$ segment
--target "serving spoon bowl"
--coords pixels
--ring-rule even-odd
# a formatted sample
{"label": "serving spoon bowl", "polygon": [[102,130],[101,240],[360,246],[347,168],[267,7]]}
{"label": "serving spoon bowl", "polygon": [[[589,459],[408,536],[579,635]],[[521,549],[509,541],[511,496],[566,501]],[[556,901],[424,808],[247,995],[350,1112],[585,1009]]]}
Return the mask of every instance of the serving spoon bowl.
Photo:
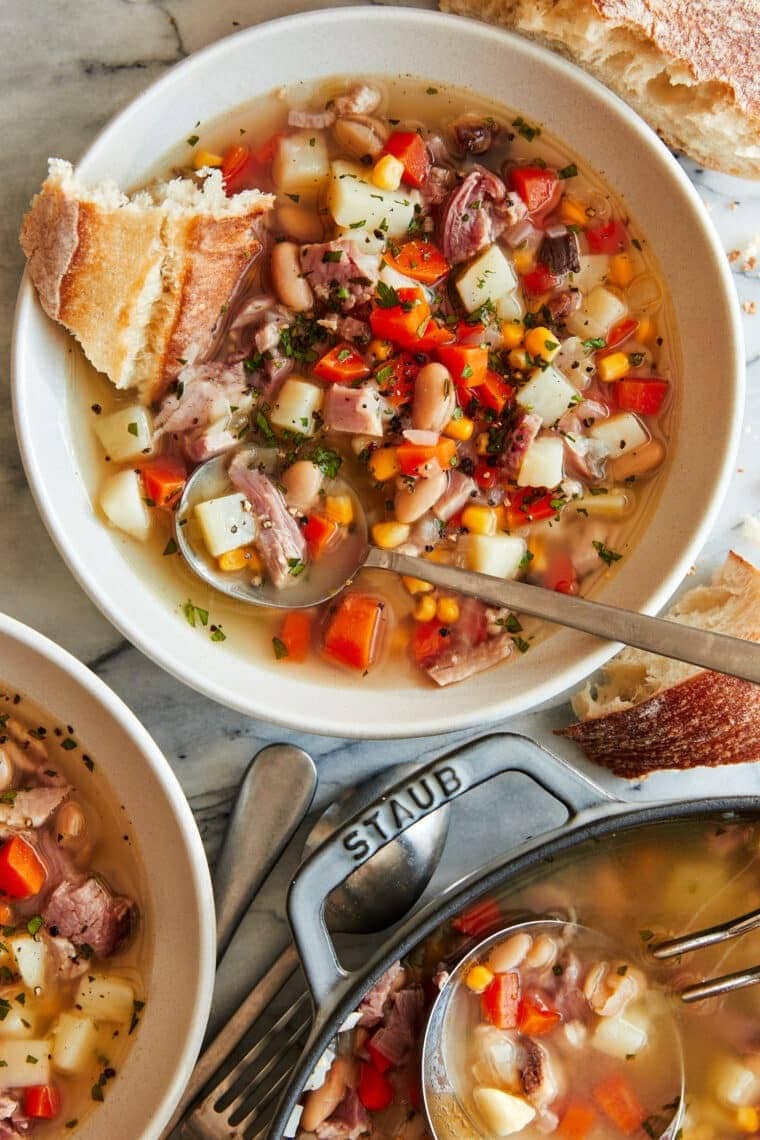
{"label": "serving spoon bowl", "polygon": [[351,532],[342,542],[335,560],[323,559],[315,575],[307,568],[285,589],[278,589],[265,581],[259,585],[215,570],[190,539],[189,519],[202,487],[224,488],[228,457],[223,454],[200,465],[188,479],[174,517],[177,548],[191,569],[215,589],[245,604],[290,610],[310,607],[330,599],[352,584],[360,569],[372,568],[423,579],[431,584],[480,599],[499,608],[506,608],[601,637],[760,684],[760,644],[554,591],[520,581],[500,579],[458,567],[436,563],[396,551],[382,549],[370,543],[366,516],[357,495],[342,481],[334,481],[351,494],[355,509]]}

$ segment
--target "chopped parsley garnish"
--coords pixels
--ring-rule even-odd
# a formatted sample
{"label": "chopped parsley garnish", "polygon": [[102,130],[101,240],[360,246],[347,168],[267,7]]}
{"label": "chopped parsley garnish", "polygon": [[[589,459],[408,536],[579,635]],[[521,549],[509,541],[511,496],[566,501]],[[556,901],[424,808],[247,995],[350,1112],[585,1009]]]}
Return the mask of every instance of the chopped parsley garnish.
{"label": "chopped parsley garnish", "polygon": [[104,1102],[104,1095],[103,1088],[100,1083],[97,1083],[92,1086],[91,1092],[92,1100],[99,1102]]}
{"label": "chopped parsley garnish", "polygon": [[606,347],[606,342],[605,338],[599,337],[594,338],[590,338],[582,341],[583,346],[588,352]]}
{"label": "chopped parsley garnish", "polygon": [[540,128],[529,124],[519,115],[511,124],[517,128],[519,134],[528,141],[531,141],[541,133]]}
{"label": "chopped parsley garnish", "polygon": [[178,548],[176,542],[173,538],[170,538],[162,552],[163,556],[169,556],[177,553]]}
{"label": "chopped parsley garnish", "polygon": [[621,964],[617,969],[617,974],[621,976],[625,976],[627,974],[628,968],[627,964]]}
{"label": "chopped parsley garnish", "polygon": [[430,95],[434,95],[438,93],[438,87],[430,86],[426,88],[426,94]]}
{"label": "chopped parsley garnish", "polygon": [[275,440],[276,436],[267,417],[263,411],[257,410],[255,418],[256,426],[265,439],[271,442]]}
{"label": "chopped parsley garnish", "polygon": [[128,424],[127,429],[129,433],[133,436],[138,437],[138,427],[137,423],[133,421]]}
{"label": "chopped parsley garnish", "polygon": [[327,250],[323,253],[322,260],[323,263],[327,263],[331,262],[336,263],[342,259],[343,254],[343,250]]}
{"label": "chopped parsley garnish", "polygon": [[593,540],[592,545],[597,552],[600,559],[609,566],[618,561],[622,558],[622,554],[615,551],[606,546],[601,540]]}
{"label": "chopped parsley garnish", "polygon": [[298,203],[300,200],[300,195],[297,193],[289,193],[285,195],[295,203]]}
{"label": "chopped parsley garnish", "polygon": [[82,755],[82,762],[87,768],[90,772],[94,771],[95,765],[93,760],[87,755]]}
{"label": "chopped parsley garnish", "polygon": [[187,139],[187,144],[191,147],[196,146],[199,141],[200,137],[198,134],[191,134]]}
{"label": "chopped parsley garnish", "polygon": [[305,571],[306,567],[305,563],[300,559],[296,558],[288,559],[289,572],[291,576],[296,577],[300,576]]}
{"label": "chopped parsley garnish", "polygon": [[519,636],[513,636],[512,640],[515,646],[521,653],[525,653],[529,650],[530,646],[528,641]]}
{"label": "chopped parsley garnish", "polygon": [[208,625],[209,615],[208,610],[202,608],[196,605],[189,599],[181,607],[183,613],[188,623],[194,628],[199,624],[204,627]]}
{"label": "chopped parsley garnish", "polygon": [[353,350],[348,347],[346,347],[338,351],[337,357],[337,361],[341,363],[351,358]]}
{"label": "chopped parsley garnish", "polygon": [[213,642],[222,642],[226,640],[226,636],[221,625],[214,625],[211,627],[210,638]]}
{"label": "chopped parsley garnish", "polygon": [[633,367],[638,367],[642,365],[646,355],[642,352],[634,352],[628,354],[629,364]]}
{"label": "chopped parsley garnish", "polygon": [[27,1054],[26,1058],[26,1062],[30,1064],[37,1064],[39,1059],[31,1054]]}
{"label": "chopped parsley garnish", "polygon": [[342,464],[342,458],[338,453],[332,450],[321,446],[318,446],[313,449],[308,457],[328,478],[336,478]]}
{"label": "chopped parsley garnish", "polygon": [[647,942],[651,940],[654,936],[653,931],[649,929],[643,929],[639,931],[639,936],[642,941]]}
{"label": "chopped parsley garnish", "polygon": [[366,227],[366,219],[363,219],[350,224],[349,227],[351,229],[360,229]]}
{"label": "chopped parsley garnish", "polygon": [[396,289],[379,280],[376,287],[377,301],[380,308],[389,308],[394,307],[400,303]]}
{"label": "chopped parsley garnish", "polygon": [[275,635],[272,639],[272,643],[276,659],[279,660],[289,656],[289,652],[287,647],[283,641]]}
{"label": "chopped parsley garnish", "polygon": [[642,247],[641,243],[639,239],[635,238],[631,238],[631,243],[637,250],[641,251]]}
{"label": "chopped parsley garnish", "polygon": [[128,1035],[132,1035],[139,1023],[139,1015],[145,1007],[145,1001],[135,1000],[133,1004],[133,1011],[128,1031]]}
{"label": "chopped parsley garnish", "polygon": [[13,804],[19,791],[15,790],[8,790],[0,795],[0,803],[5,804]]}
{"label": "chopped parsley garnish", "polygon": [[604,487],[596,486],[589,486],[589,493],[593,496],[607,495],[609,492],[608,488]]}
{"label": "chopped parsley garnish", "polygon": [[76,741],[68,735],[61,743],[62,748],[67,751],[75,750],[78,746]]}
{"label": "chopped parsley garnish", "polygon": [[34,937],[38,934],[43,925],[43,920],[41,916],[37,915],[29,919],[27,923],[27,932]]}
{"label": "chopped parsley garnish", "polygon": [[578,169],[576,163],[572,163],[558,170],[558,177],[562,180],[568,179],[578,175]]}

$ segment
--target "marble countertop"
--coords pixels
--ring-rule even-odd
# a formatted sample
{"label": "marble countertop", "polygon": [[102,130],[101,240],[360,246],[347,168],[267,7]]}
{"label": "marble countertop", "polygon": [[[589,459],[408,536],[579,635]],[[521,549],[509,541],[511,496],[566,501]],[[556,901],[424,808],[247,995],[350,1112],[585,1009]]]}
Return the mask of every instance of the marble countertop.
{"label": "marble countertop", "polygon": [[[4,65],[0,72],[0,137],[3,141],[3,208],[0,215],[0,490],[4,507],[0,559],[0,608],[58,641],[99,674],[136,712],[168,757],[191,803],[212,865],[237,783],[250,757],[267,741],[287,738],[306,748],[318,760],[320,781],[317,804],[329,802],[339,790],[392,763],[429,757],[462,738],[450,735],[427,740],[374,743],[307,737],[238,715],[195,694],[162,671],[119,636],[70,576],[39,520],[24,475],[13,432],[8,375],[13,306],[23,263],[16,236],[22,212],[44,176],[48,154],[76,159],[108,118],[172,65],[200,47],[250,24],[322,5],[310,0],[117,0],[7,0],[0,8],[0,34]],[[757,264],[745,254],[730,261],[744,313],[748,387],[746,418],[739,457],[723,511],[697,566],[702,573],[719,563],[730,545],[757,561],[760,548],[743,533],[742,523],[760,505],[760,185],[704,171],[683,163],[708,208],[727,254],[756,242]],[[255,975],[281,925],[285,871],[274,877],[237,935],[220,976],[213,1020],[222,1018]],[[486,793],[480,789],[455,806],[448,846],[431,890],[482,864],[501,823],[508,790]],[[611,791],[636,799],[675,795],[760,791],[760,776],[747,765],[728,770],[695,772],[676,782],[665,773],[636,788],[607,777],[602,781]],[[551,728],[567,721],[567,705],[561,696],[548,707],[508,724],[529,732],[580,764],[572,745],[552,739]]]}

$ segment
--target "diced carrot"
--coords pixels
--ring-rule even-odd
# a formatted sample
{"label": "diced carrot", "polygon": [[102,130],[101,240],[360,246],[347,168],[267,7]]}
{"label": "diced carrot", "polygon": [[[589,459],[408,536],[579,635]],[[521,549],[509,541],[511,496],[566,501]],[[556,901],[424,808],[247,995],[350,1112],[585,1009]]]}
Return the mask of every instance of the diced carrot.
{"label": "diced carrot", "polygon": [[254,147],[252,151],[252,156],[255,162],[262,166],[267,166],[272,163],[276,152],[279,141],[287,133],[283,131],[277,131],[270,136],[261,143]]}
{"label": "diced carrot", "polygon": [[487,898],[466,909],[463,913],[452,920],[452,926],[460,932],[474,937],[478,937],[497,928],[501,921],[501,912],[497,900]]}
{"label": "diced carrot", "polygon": [[249,148],[238,144],[233,144],[225,151],[221,169],[225,193],[230,196],[242,190],[256,169],[257,163]]}
{"label": "diced carrot", "polygon": [[441,437],[436,445],[425,446],[406,443],[399,445],[396,449],[396,456],[403,474],[415,476],[422,474],[427,464],[434,460],[438,461],[441,469],[445,471],[451,467],[457,451],[457,445],[455,440],[445,437]]}
{"label": "diced carrot", "polygon": [[630,241],[628,231],[624,223],[617,219],[610,219],[609,221],[587,228],[586,235],[591,253],[597,253],[615,254],[627,248]]}
{"label": "diced carrot", "polygon": [[655,378],[643,378],[629,377],[619,381],[615,387],[615,396],[620,409],[647,415],[655,415],[660,412],[667,396],[669,385],[666,380]]}
{"label": "diced carrot", "polygon": [[433,284],[446,274],[451,267],[437,246],[429,241],[414,239],[405,243],[395,252],[386,251],[383,258],[390,266],[406,276],[425,284]]}
{"label": "diced carrot", "polygon": [[352,345],[344,342],[335,346],[317,361],[313,368],[313,373],[320,378],[329,382],[349,383],[355,380],[361,379],[369,375],[371,370],[361,353]]}
{"label": "diced carrot", "polygon": [[57,1087],[53,1085],[28,1086],[24,1091],[23,1098],[23,1110],[26,1116],[39,1119],[53,1119],[59,1115],[61,1107],[61,1096]]}
{"label": "diced carrot", "polygon": [[530,213],[538,211],[550,204],[557,193],[558,187],[558,176],[552,169],[535,166],[514,166],[509,173],[509,180],[510,188],[516,191],[524,201]]}
{"label": "diced carrot", "polygon": [[554,493],[530,487],[516,489],[509,492],[509,502],[506,515],[507,529],[513,530],[533,522],[547,519],[558,513],[557,506],[552,504],[556,497]]}
{"label": "diced carrot", "polygon": [[438,348],[436,353],[438,360],[448,368],[457,384],[461,384],[469,388],[476,387],[484,382],[488,368],[488,348],[478,345],[465,345],[457,344]]}
{"label": "diced carrot", "polygon": [[646,1117],[646,1113],[633,1089],[624,1076],[613,1074],[593,1089],[593,1096],[595,1101],[613,1123],[626,1135],[630,1135],[638,1129]]}
{"label": "diced carrot", "polygon": [[481,1004],[484,1015],[488,1021],[499,1029],[515,1029],[518,1024],[519,1010],[522,1004],[520,1000],[520,977],[518,973],[513,971],[495,975],[493,980],[481,996]]}
{"label": "diced carrot", "polygon": [[445,636],[440,632],[443,627],[443,622],[435,619],[424,622],[415,622],[411,645],[412,653],[417,663],[423,666],[437,656],[447,644]]}
{"label": "diced carrot", "polygon": [[150,505],[165,509],[172,509],[180,498],[187,478],[186,466],[180,458],[173,456],[159,456],[148,461],[140,467],[145,495]]}
{"label": "diced carrot", "polygon": [[388,139],[384,147],[384,153],[392,155],[401,161],[404,167],[404,181],[416,187],[422,186],[427,178],[430,165],[430,160],[425,143],[421,136],[416,131],[394,131]]}
{"label": "diced carrot", "polygon": [[383,364],[375,371],[374,378],[377,382],[383,395],[396,407],[400,407],[412,401],[414,395],[415,379],[421,367],[407,354],[403,354],[394,357]]}
{"label": "diced carrot", "polygon": [[319,560],[330,546],[338,533],[339,527],[335,521],[317,513],[312,513],[307,516],[303,529],[303,533],[307,543],[310,557],[314,560]]}
{"label": "diced carrot", "polygon": [[494,411],[499,415],[514,397],[515,389],[510,385],[496,372],[488,370],[483,383],[479,386],[475,395],[480,404]]}
{"label": "diced carrot", "polygon": [[636,332],[639,326],[639,322],[633,318],[625,318],[612,327],[606,337],[606,347],[611,350],[622,344]]}
{"label": "diced carrot", "polygon": [[546,1005],[544,1001],[536,994],[524,996],[520,1002],[517,1025],[522,1033],[531,1037],[544,1035],[549,1032],[562,1020],[560,1012]]}
{"label": "diced carrot", "polygon": [[342,597],[333,610],[325,632],[323,645],[325,654],[334,660],[361,671],[370,668],[376,658],[381,638],[384,603],[377,598],[350,591]]}
{"label": "diced carrot", "polygon": [[13,925],[13,911],[10,905],[4,902],[0,902],[0,926],[8,926]]}
{"label": "diced carrot", "polygon": [[540,263],[521,278],[521,282],[527,294],[534,297],[547,292],[556,286],[559,282],[559,278],[554,275],[544,264]]}
{"label": "diced carrot", "polygon": [[595,1123],[596,1115],[592,1107],[585,1102],[578,1100],[573,1100],[569,1104],[557,1128],[557,1135],[564,1140],[585,1140]]}
{"label": "diced carrot", "polygon": [[25,899],[38,894],[46,880],[46,871],[34,848],[20,836],[13,836],[0,847],[0,895],[13,899]]}
{"label": "diced carrot", "polygon": [[291,611],[285,616],[280,633],[280,639],[287,650],[287,656],[283,655],[283,659],[293,662],[300,663],[306,659],[310,647],[311,631],[311,616],[303,611]]}

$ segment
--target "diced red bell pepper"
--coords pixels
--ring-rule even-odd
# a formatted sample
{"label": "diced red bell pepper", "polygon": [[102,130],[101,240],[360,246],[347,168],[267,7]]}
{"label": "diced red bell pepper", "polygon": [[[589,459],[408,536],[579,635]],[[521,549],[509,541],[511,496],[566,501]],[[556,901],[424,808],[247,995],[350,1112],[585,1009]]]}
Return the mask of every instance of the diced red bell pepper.
{"label": "diced red bell pepper", "polygon": [[254,161],[263,167],[269,166],[273,161],[280,139],[284,137],[287,132],[283,131],[277,131],[252,149],[252,156]]}
{"label": "diced red bell pepper", "polygon": [[406,276],[425,284],[434,284],[449,271],[450,265],[436,245],[428,240],[414,239],[405,243],[393,253],[389,250],[384,253],[384,259],[390,266]]}
{"label": "diced red bell pepper", "polygon": [[414,394],[415,380],[421,366],[407,354],[402,353],[381,365],[375,372],[374,377],[378,384],[383,395],[396,407],[400,407],[412,401]]}
{"label": "diced red bell pepper", "polygon": [[233,144],[225,151],[221,168],[223,183],[226,195],[230,196],[238,192],[254,181],[254,176],[257,171],[258,165],[250,149],[239,144]]}
{"label": "diced red bell pepper", "polygon": [[41,1119],[53,1119],[59,1115],[61,1107],[61,1096],[57,1087],[53,1085],[28,1086],[24,1091],[23,1100],[23,1111],[26,1116]]}
{"label": "diced red bell pepper", "polygon": [[485,379],[488,368],[488,348],[478,345],[469,345],[455,344],[441,347],[436,350],[437,359],[448,368],[455,382],[468,388],[472,388],[482,384]]}
{"label": "diced red bell pepper", "polygon": [[478,485],[482,490],[490,490],[497,484],[499,476],[498,469],[484,461],[480,461],[476,466],[473,475],[473,477]]}
{"label": "diced red bell pepper", "polygon": [[422,290],[417,288],[401,288],[396,291],[399,304],[386,307],[378,305],[373,308],[370,314],[370,324],[374,335],[379,338],[391,341],[403,348],[416,352],[430,352],[439,345],[453,341],[454,336],[453,332],[433,320],[429,306]]}
{"label": "diced red bell pepper", "polygon": [[481,1002],[483,1013],[487,1020],[499,1029],[515,1029],[518,1024],[518,1013],[520,1005],[520,978],[517,972],[511,971],[506,973],[497,974],[481,996]]}
{"label": "diced red bell pepper", "polygon": [[488,370],[484,380],[477,390],[476,397],[480,404],[490,409],[500,415],[506,406],[513,400],[515,389],[510,385],[496,372]]}
{"label": "diced red bell pepper", "polygon": [[498,902],[493,899],[485,899],[467,908],[463,913],[452,920],[452,926],[462,933],[475,937],[483,935],[497,928],[501,922],[501,912]]}
{"label": "diced red bell pepper", "polygon": [[509,180],[510,188],[516,191],[525,203],[530,213],[535,213],[546,207],[553,201],[558,189],[558,177],[555,171],[548,168],[529,165],[513,167],[509,173]]}
{"label": "diced red bell pepper", "polygon": [[638,1129],[646,1118],[646,1114],[633,1088],[622,1075],[613,1074],[593,1089],[594,1100],[621,1132],[629,1136]]}
{"label": "diced red bell pepper", "polygon": [[585,231],[591,253],[598,254],[614,254],[620,252],[628,247],[630,243],[629,235],[625,224],[616,218],[589,228]]}
{"label": "diced red bell pepper", "polygon": [[343,595],[332,610],[324,635],[323,647],[326,655],[332,659],[362,672],[371,667],[375,660],[379,646],[385,603],[376,598],[356,592],[350,592]]}
{"label": "diced red bell pepper", "polygon": [[12,899],[26,899],[39,893],[46,880],[46,870],[35,850],[29,843],[18,835],[14,835],[0,847],[0,895]]}
{"label": "diced red bell pepper", "polygon": [[639,326],[639,322],[635,319],[630,317],[624,319],[612,326],[606,338],[606,349],[615,349],[631,337],[637,330]]}
{"label": "diced red bell pepper", "polygon": [[568,1105],[557,1129],[557,1136],[565,1140],[586,1140],[597,1119],[595,1111],[588,1103],[578,1100],[572,1100]]}
{"label": "diced red bell pepper", "polygon": [[517,1026],[521,1032],[528,1036],[540,1036],[550,1032],[562,1019],[562,1015],[558,1010],[550,1008],[537,994],[523,996],[519,1003]]}
{"label": "diced red bell pepper", "polygon": [[669,385],[667,381],[659,378],[642,378],[630,377],[619,380],[615,386],[615,394],[619,409],[646,415],[657,415],[661,410],[668,393]]}
{"label": "diced red bell pepper", "polygon": [[556,551],[550,557],[548,566],[542,578],[542,585],[547,588],[561,593],[573,595],[578,592],[578,584],[576,571],[572,560],[568,554]]}
{"label": "diced red bell pepper", "polygon": [[485,332],[485,325],[479,322],[471,323],[467,321],[459,321],[457,326],[456,335],[456,339],[458,343],[466,345],[478,345],[482,342]]}
{"label": "diced red bell pepper", "polygon": [[403,180],[414,187],[421,187],[426,181],[430,165],[430,158],[424,141],[418,133],[413,131],[395,131],[389,137],[384,147],[384,153],[392,155],[401,161],[404,167]]}
{"label": "diced red bell pepper", "polygon": [[335,521],[317,513],[312,513],[307,516],[303,529],[303,533],[306,540],[310,557],[315,561],[320,559],[333,542],[339,530],[339,526]]}
{"label": "diced red bell pepper", "polygon": [[557,507],[552,505],[552,501],[557,497],[554,493],[531,487],[517,488],[509,493],[509,502],[507,508],[507,526],[509,530],[516,529],[530,523],[547,519],[557,514]]}
{"label": "diced red bell pepper", "polygon": [[377,1112],[386,1108],[392,1103],[394,1096],[394,1089],[387,1077],[372,1064],[364,1061],[360,1067],[360,1074],[357,1092],[362,1105],[369,1111]]}
{"label": "diced red bell pepper", "polygon": [[521,283],[526,293],[530,296],[538,296],[551,290],[559,283],[560,279],[550,272],[547,266],[539,262],[536,266],[521,278]]}
{"label": "diced red bell pepper", "polygon": [[436,460],[443,471],[449,470],[456,455],[457,448],[456,441],[442,436],[436,445],[418,445],[407,443],[399,445],[396,449],[396,455],[403,474],[414,476],[418,476],[424,473],[426,467],[431,461]]}
{"label": "diced red bell pepper", "polygon": [[140,467],[145,495],[150,505],[165,509],[173,509],[182,494],[187,477],[186,466],[180,458],[173,456],[160,456],[148,461]]}
{"label": "diced red bell pepper", "polygon": [[366,1041],[365,1047],[375,1068],[381,1073],[384,1073],[394,1066],[394,1062],[389,1058],[382,1051],[374,1042],[373,1037]]}
{"label": "diced red bell pepper", "polygon": [[317,361],[312,370],[314,374],[324,381],[348,384],[369,375],[371,370],[361,353],[351,344],[344,342],[336,345]]}
{"label": "diced red bell pepper", "polygon": [[447,646],[447,637],[440,632],[443,626],[440,620],[434,619],[427,622],[415,622],[411,643],[412,653],[417,663],[424,666],[438,656]]}
{"label": "diced red bell pepper", "polygon": [[282,658],[288,662],[301,663],[306,660],[310,646],[311,632],[311,616],[303,611],[292,611],[285,616],[280,633],[280,638],[287,650],[287,656]]}

